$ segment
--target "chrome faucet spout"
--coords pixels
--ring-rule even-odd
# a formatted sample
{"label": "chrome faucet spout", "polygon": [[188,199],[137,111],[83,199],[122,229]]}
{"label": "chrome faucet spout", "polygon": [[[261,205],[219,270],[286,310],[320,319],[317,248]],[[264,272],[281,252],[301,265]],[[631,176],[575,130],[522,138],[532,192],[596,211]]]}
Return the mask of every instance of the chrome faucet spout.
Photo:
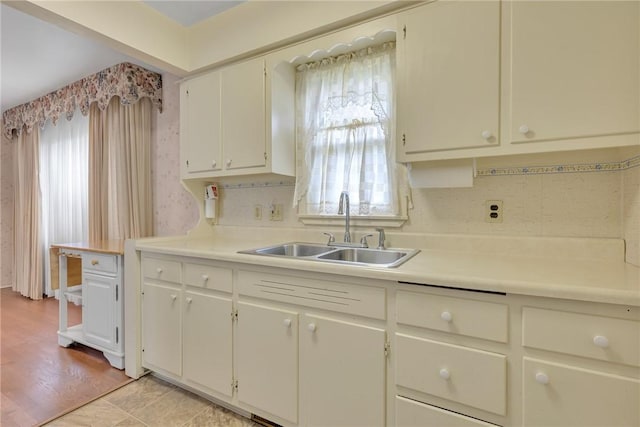
{"label": "chrome faucet spout", "polygon": [[340,196],[339,202],[338,213],[340,215],[345,214],[345,224],[344,243],[351,243],[350,226],[350,211],[349,196],[347,191],[343,191]]}

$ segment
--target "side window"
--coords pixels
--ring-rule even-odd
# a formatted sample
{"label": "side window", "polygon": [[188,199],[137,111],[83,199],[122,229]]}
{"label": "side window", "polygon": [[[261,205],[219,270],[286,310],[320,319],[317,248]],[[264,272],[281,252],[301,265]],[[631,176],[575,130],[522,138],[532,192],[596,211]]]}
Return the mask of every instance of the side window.
{"label": "side window", "polygon": [[400,212],[395,163],[395,107],[394,103],[395,69],[395,42],[388,42],[381,45],[367,48],[314,62],[298,65],[296,72],[296,129],[297,163],[295,200],[298,204],[300,215],[337,215],[341,192],[347,192],[350,198],[351,214],[355,216],[399,216]]}

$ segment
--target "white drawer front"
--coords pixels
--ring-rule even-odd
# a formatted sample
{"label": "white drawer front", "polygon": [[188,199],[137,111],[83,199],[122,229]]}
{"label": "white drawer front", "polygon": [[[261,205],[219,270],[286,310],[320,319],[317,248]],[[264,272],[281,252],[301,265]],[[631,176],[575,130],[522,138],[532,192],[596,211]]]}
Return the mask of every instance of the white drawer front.
{"label": "white drawer front", "polygon": [[222,291],[232,293],[232,270],[228,269],[201,264],[188,263],[184,263],[184,281],[186,285],[194,286]]}
{"label": "white drawer front", "polygon": [[525,426],[560,426],[564,427],[577,426],[640,426],[640,411],[638,407],[640,400],[640,380],[627,378],[600,372],[528,358],[524,358],[523,408],[524,412],[523,420]]}
{"label": "white drawer front", "polygon": [[397,292],[397,322],[406,325],[422,327],[430,329],[506,343],[508,339],[508,306],[504,304],[435,295],[402,291]]}
{"label": "white drawer front", "polygon": [[82,266],[83,270],[90,270],[98,272],[111,273],[117,273],[118,270],[117,255],[95,253],[93,252],[84,252],[82,255]]}
{"label": "white drawer front", "polygon": [[506,356],[494,353],[443,343],[396,333],[396,381],[397,385],[444,398],[500,415],[506,415]]}
{"label": "white drawer front", "polygon": [[429,426],[446,427],[495,427],[496,425],[472,418],[453,412],[442,409],[400,396],[396,396],[396,427],[403,427]]}
{"label": "white drawer front", "polygon": [[609,361],[634,366],[640,366],[640,322],[636,321],[528,307],[523,307],[523,345],[529,347],[590,358]]}
{"label": "white drawer front", "polygon": [[386,294],[384,288],[329,281],[245,271],[238,271],[238,290],[241,295],[253,296],[265,299],[290,303],[379,319],[386,320]]}
{"label": "white drawer front", "polygon": [[181,267],[180,262],[161,258],[143,257],[142,262],[142,269],[143,277],[151,279],[160,280],[176,283],[181,283]]}

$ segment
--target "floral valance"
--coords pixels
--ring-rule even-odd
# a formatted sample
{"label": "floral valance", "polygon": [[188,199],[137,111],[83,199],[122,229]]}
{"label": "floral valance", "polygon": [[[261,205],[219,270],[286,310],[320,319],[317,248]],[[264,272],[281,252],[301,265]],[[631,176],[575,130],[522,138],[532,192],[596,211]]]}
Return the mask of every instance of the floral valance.
{"label": "floral valance", "polygon": [[162,80],[161,75],[130,63],[121,63],[108,68],[34,100],[7,110],[3,114],[3,132],[10,139],[15,131],[18,135],[26,125],[27,132],[31,132],[36,124],[42,129],[48,119],[55,124],[62,115],[70,120],[78,107],[83,115],[88,115],[90,105],[95,101],[102,111],[107,107],[112,97],[118,96],[123,105],[132,104],[147,96],[158,109],[162,111]]}

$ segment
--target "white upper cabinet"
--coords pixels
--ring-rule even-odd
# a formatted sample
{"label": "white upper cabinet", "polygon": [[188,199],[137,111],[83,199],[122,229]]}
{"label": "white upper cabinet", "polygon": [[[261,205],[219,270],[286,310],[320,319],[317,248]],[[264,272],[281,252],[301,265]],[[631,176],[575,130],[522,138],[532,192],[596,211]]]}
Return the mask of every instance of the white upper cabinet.
{"label": "white upper cabinet", "polygon": [[290,71],[279,66],[268,69],[264,56],[229,66],[186,81],[181,86],[181,135],[182,179],[220,177],[271,173],[285,175],[294,175],[294,105],[293,100],[294,82],[292,78],[283,78],[282,74]]}
{"label": "white upper cabinet", "polygon": [[222,137],[225,168],[229,170],[245,169],[265,166],[267,158],[265,136],[265,80],[266,70],[263,58],[259,58],[222,69],[221,74]]}
{"label": "white upper cabinet", "polygon": [[[510,36],[508,85],[510,89],[508,117],[509,140],[513,143],[592,138],[596,137],[634,135],[637,145],[640,128],[640,71],[639,64],[640,38],[638,30],[640,19],[640,3],[636,1],[515,1],[509,2]],[[593,144],[603,145],[607,142],[585,141],[576,145]]]}
{"label": "white upper cabinet", "polygon": [[219,100],[221,95],[220,78],[220,72],[212,72],[184,83],[181,89],[181,101],[182,119],[181,134],[183,149],[183,169],[188,174],[193,174],[221,170],[223,163],[222,159],[221,128],[221,104],[213,100]]}
{"label": "white upper cabinet", "polygon": [[400,14],[398,20],[397,44],[398,64],[398,100],[397,131],[398,160],[403,161],[414,161],[425,160],[424,154],[440,150],[494,146],[499,143],[500,59],[500,2],[467,2],[447,1],[430,3]]}

